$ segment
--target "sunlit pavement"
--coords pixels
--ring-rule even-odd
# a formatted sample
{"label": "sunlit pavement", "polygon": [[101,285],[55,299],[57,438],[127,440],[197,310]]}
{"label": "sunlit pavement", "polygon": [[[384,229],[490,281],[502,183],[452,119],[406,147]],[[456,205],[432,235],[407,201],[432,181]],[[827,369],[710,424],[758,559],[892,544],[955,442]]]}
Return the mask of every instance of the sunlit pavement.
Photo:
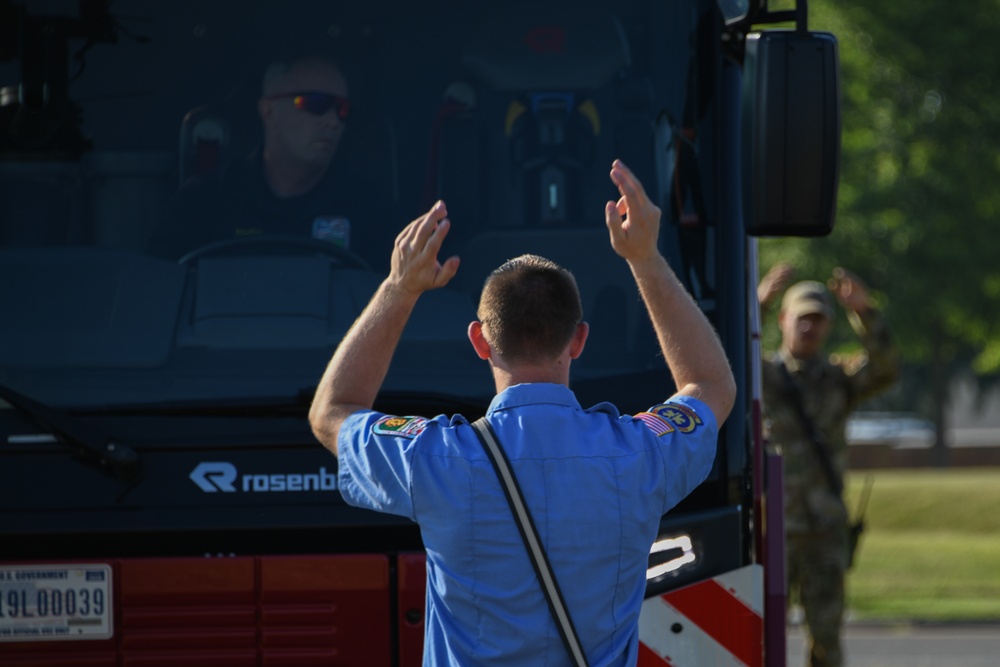
{"label": "sunlit pavement", "polygon": [[[849,622],[845,628],[845,665],[850,667],[1000,667],[1000,623],[967,624],[871,623]],[[787,632],[787,666],[794,667],[805,664],[804,631],[801,625],[789,624]]]}

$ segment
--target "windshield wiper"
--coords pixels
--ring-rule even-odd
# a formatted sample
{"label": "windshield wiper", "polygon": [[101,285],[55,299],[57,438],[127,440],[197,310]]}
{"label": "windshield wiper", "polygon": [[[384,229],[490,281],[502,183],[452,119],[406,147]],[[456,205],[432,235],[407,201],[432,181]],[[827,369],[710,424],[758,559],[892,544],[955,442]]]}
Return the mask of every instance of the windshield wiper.
{"label": "windshield wiper", "polygon": [[146,403],[132,403],[113,405],[94,406],[86,409],[86,414],[111,414],[119,416],[170,416],[193,417],[249,417],[272,416],[293,416],[304,415],[309,406],[311,395],[307,397],[303,395],[294,397],[249,397],[162,401]]}
{"label": "windshield wiper", "polygon": [[[315,392],[315,387],[301,388],[296,395],[285,397],[247,397],[158,402],[145,404],[126,404],[87,409],[88,414],[107,414],[141,416],[236,417],[288,416],[305,418]],[[484,414],[492,396],[480,397],[479,401],[472,397],[459,397],[433,392],[413,392],[393,390],[380,392],[374,406],[375,410],[395,414],[431,416],[448,412],[456,412],[476,416]]]}
{"label": "windshield wiper", "polygon": [[419,415],[430,417],[440,414],[458,413],[471,420],[486,413],[493,395],[477,397],[469,396],[461,397],[435,392],[408,392],[392,390],[379,392],[374,409],[388,414],[407,415]]}
{"label": "windshield wiper", "polygon": [[97,463],[101,469],[119,479],[126,481],[134,481],[141,476],[141,462],[135,450],[115,441],[99,429],[75,419],[53,408],[26,396],[8,387],[0,385],[0,397],[10,405],[28,416],[52,434],[56,441],[71,449],[85,460]]}

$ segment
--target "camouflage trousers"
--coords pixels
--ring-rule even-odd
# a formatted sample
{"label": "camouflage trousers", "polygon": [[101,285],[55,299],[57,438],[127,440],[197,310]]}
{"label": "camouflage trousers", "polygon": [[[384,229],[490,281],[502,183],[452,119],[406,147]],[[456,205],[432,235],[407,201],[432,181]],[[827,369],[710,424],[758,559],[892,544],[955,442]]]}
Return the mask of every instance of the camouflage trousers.
{"label": "camouflage trousers", "polygon": [[841,667],[844,663],[841,641],[841,634],[845,605],[845,582],[847,543],[846,525],[843,530],[788,534],[786,538],[786,548],[789,601],[797,599],[803,609],[807,628],[807,652],[805,664],[810,667]]}

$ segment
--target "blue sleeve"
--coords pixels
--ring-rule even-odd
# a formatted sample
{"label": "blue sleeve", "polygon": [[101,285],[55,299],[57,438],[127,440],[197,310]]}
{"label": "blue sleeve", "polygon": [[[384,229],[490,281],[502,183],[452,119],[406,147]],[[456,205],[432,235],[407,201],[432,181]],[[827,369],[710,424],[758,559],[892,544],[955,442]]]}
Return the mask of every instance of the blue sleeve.
{"label": "blue sleeve", "polygon": [[372,411],[360,411],[351,415],[342,425],[338,440],[338,485],[345,502],[353,506],[403,516],[415,520],[412,498],[412,461],[417,439],[431,422],[421,417],[398,417]]}
{"label": "blue sleeve", "polygon": [[665,403],[653,406],[646,411],[635,415],[633,419],[642,424],[660,442],[658,450],[662,458],[666,489],[664,512],[668,511],[706,479],[711,471],[717,449],[718,425],[711,409],[700,400],[687,396],[675,396]]}

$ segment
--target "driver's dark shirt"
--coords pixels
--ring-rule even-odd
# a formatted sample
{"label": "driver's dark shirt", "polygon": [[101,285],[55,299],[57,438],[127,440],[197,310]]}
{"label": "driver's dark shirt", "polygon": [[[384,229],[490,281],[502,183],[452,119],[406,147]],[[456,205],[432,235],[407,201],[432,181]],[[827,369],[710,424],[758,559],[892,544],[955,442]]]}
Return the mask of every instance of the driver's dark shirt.
{"label": "driver's dark shirt", "polygon": [[366,259],[375,268],[387,263],[396,233],[404,226],[404,221],[396,218],[384,195],[372,191],[333,164],[322,181],[305,194],[285,198],[275,197],[265,180],[260,152],[256,151],[246,158],[194,177],[178,190],[153,232],[149,248],[149,254],[175,260],[198,248],[217,241],[266,235],[281,235],[315,239],[337,243]]}

